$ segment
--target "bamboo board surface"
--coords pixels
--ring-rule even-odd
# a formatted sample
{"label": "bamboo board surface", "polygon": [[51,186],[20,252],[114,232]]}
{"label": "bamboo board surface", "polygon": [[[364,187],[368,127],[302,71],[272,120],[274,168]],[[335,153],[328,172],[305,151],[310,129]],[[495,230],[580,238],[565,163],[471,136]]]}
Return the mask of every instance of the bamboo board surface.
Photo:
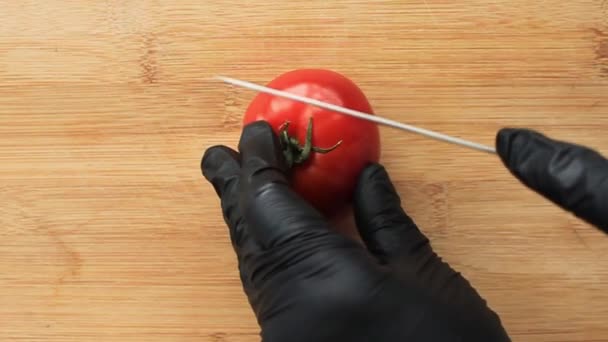
{"label": "bamboo board surface", "polygon": [[[491,145],[500,126],[524,126],[608,152],[608,1],[595,0],[567,1],[445,0],[379,1],[356,0],[288,2],[264,1],[65,1],[0,1],[0,310],[0,341],[255,341],[259,330],[241,289],[233,254],[214,192],[201,176],[199,162],[205,147],[220,143],[235,146],[240,132],[240,117],[254,93],[220,84],[209,79],[218,73],[263,84],[286,70],[307,67],[329,68],[345,74],[361,86],[379,115]],[[383,160],[403,197],[405,207],[429,237],[438,253],[467,277],[496,310],[515,341],[608,341],[608,237],[560,210],[519,184],[493,156],[383,128]]]}

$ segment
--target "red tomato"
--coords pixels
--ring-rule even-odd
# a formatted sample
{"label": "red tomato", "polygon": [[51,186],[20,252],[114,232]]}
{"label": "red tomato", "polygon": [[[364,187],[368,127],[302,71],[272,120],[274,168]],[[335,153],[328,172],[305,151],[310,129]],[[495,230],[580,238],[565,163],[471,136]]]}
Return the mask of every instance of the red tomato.
{"label": "red tomato", "polygon": [[[327,216],[332,216],[342,209],[350,202],[359,174],[368,163],[378,161],[380,156],[380,142],[379,129],[375,123],[276,96],[260,93],[250,103],[243,120],[244,125],[255,121],[264,120],[268,122],[279,136],[284,123],[289,122],[287,134],[297,139],[301,145],[305,144],[309,121],[312,117],[312,146],[320,148],[330,148],[340,142],[339,146],[326,153],[312,151],[306,160],[299,164],[295,163],[291,170],[291,185],[294,190],[315,207]],[[373,113],[371,106],[363,93],[353,82],[342,75],[329,70],[303,69],[285,73],[269,83],[268,87],[286,91],[352,109],[368,113]]]}

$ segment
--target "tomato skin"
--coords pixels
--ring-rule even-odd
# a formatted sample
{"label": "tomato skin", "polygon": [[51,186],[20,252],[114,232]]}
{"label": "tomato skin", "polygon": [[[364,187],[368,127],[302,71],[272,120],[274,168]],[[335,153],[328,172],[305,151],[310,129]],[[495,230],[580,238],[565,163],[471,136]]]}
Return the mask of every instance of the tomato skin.
{"label": "tomato skin", "polygon": [[[243,118],[244,125],[261,120],[267,121],[278,135],[280,127],[287,121],[291,122],[287,132],[304,144],[309,118],[313,117],[312,142],[314,147],[329,148],[341,140],[341,146],[325,154],[313,152],[303,164],[293,166],[290,177],[291,186],[297,193],[325,215],[332,216],[344,208],[351,200],[360,173],[369,163],[378,162],[380,155],[380,137],[378,127],[375,123],[283,98],[263,93],[259,93],[251,102]],[[374,114],[371,106],[364,94],[351,80],[333,71],[320,69],[300,69],[285,73],[271,81],[267,86],[367,113]]]}

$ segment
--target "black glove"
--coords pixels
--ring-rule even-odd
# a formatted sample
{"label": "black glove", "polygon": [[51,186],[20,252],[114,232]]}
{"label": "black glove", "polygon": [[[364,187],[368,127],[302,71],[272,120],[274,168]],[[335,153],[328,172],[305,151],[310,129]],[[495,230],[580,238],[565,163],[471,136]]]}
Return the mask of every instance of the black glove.
{"label": "black glove", "polygon": [[358,229],[367,248],[333,231],[323,216],[289,188],[288,174],[277,138],[267,123],[261,121],[245,126],[239,145],[239,153],[224,146],[216,146],[206,150],[201,166],[205,178],[211,182],[220,198],[223,213],[237,257],[243,287],[258,320],[263,341],[350,341],[510,341],[498,317],[463,277],[453,270],[434,253],[427,239],[401,208],[400,200],[385,170],[379,165],[371,165],[362,173],[355,196],[354,205]]}
{"label": "black glove", "polygon": [[511,129],[505,128],[498,132],[496,140],[497,152],[508,169],[524,184],[575,215],[608,233],[608,161],[597,152],[585,147],[551,139],[534,131],[523,129]]}

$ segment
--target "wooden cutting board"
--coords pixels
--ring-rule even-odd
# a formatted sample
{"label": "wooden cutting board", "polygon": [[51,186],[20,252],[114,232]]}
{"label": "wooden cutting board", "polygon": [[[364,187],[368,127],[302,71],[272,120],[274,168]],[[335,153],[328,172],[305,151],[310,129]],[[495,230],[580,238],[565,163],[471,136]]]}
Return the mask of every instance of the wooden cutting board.
{"label": "wooden cutting board", "polygon": [[[480,1],[414,0],[410,1],[314,0],[305,2],[245,1],[0,1],[0,312],[0,341],[256,341],[259,329],[240,287],[233,254],[214,192],[201,176],[199,161],[206,147],[216,144],[235,146],[240,132],[240,118],[253,93],[219,84],[209,78],[219,73],[263,84],[286,70],[307,67],[329,68],[345,74],[362,87],[379,115],[491,145],[499,127],[524,126],[608,152],[608,2],[597,0],[575,1]],[[608,341],[608,237],[565,213],[522,186],[491,156],[398,131],[382,128],[383,161],[404,198],[404,206],[428,236],[439,254],[465,275],[497,311],[515,341]]]}

